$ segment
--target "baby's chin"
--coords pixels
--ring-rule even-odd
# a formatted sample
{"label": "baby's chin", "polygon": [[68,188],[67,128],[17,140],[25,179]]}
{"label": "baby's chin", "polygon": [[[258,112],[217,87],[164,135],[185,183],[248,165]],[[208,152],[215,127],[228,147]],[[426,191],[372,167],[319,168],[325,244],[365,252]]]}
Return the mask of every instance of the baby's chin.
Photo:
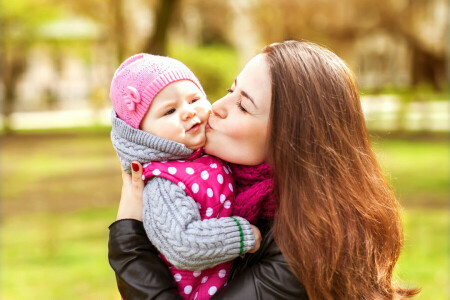
{"label": "baby's chin", "polygon": [[202,141],[199,142],[191,145],[187,145],[187,149],[188,148],[192,150],[197,150],[205,146],[206,142],[206,136],[204,136],[202,140]]}

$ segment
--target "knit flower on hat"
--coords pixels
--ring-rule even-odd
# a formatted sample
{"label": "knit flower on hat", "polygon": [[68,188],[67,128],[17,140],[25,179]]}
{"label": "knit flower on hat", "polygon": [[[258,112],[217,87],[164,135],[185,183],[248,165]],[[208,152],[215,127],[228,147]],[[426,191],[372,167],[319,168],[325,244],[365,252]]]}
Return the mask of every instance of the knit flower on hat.
{"label": "knit flower on hat", "polygon": [[123,97],[123,101],[124,101],[128,109],[128,110],[133,111],[136,109],[136,104],[140,103],[141,99],[140,95],[136,88],[135,88],[131,86],[127,86],[126,93]]}

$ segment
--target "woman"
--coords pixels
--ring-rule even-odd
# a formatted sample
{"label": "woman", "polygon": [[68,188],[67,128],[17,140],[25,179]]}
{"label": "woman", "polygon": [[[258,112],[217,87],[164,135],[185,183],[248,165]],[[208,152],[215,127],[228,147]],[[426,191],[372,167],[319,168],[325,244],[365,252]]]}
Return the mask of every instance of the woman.
{"label": "woman", "polygon": [[[236,79],[228,94],[214,104],[207,137],[206,152],[232,163],[253,166],[266,162],[271,165],[277,206],[274,220],[257,223],[264,237],[259,251],[237,261],[229,279],[229,284],[215,295],[214,299],[380,299],[406,298],[413,296],[419,290],[398,288],[393,282],[393,270],[400,253],[403,237],[398,204],[378,165],[367,134],[354,77],[343,61],[330,51],[308,42],[288,41],[270,45],[248,63]],[[124,175],[124,186],[117,221],[110,226],[109,258],[117,278],[119,289],[125,299],[178,298],[175,283],[163,263],[158,259],[156,250],[150,245],[140,222],[142,186],[140,176],[142,168],[138,167],[131,177]],[[234,174],[239,185],[239,174]]]}

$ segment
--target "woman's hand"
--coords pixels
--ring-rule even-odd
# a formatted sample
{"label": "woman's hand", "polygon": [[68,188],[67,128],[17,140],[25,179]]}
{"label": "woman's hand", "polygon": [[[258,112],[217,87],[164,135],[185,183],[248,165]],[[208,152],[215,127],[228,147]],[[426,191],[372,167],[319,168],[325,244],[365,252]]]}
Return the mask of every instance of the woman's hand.
{"label": "woman's hand", "polygon": [[132,162],[132,175],[129,175],[122,170],[122,175],[123,183],[120,202],[117,216],[117,220],[126,219],[134,219],[142,221],[143,205],[143,197],[144,183],[142,179],[142,167],[140,163],[136,162]]}

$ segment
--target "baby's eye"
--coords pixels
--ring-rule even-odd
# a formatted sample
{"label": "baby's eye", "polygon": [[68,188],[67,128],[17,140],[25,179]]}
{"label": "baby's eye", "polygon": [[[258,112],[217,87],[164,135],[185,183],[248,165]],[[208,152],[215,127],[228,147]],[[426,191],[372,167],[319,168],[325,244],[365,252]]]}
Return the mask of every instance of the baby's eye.
{"label": "baby's eye", "polygon": [[190,104],[192,104],[198,101],[200,98],[196,98],[192,99],[189,103]]}
{"label": "baby's eye", "polygon": [[164,116],[169,115],[175,112],[176,110],[173,108],[171,108],[171,109],[167,111],[164,115]]}
{"label": "baby's eye", "polygon": [[233,93],[234,91],[230,88],[227,89],[228,93]]}

